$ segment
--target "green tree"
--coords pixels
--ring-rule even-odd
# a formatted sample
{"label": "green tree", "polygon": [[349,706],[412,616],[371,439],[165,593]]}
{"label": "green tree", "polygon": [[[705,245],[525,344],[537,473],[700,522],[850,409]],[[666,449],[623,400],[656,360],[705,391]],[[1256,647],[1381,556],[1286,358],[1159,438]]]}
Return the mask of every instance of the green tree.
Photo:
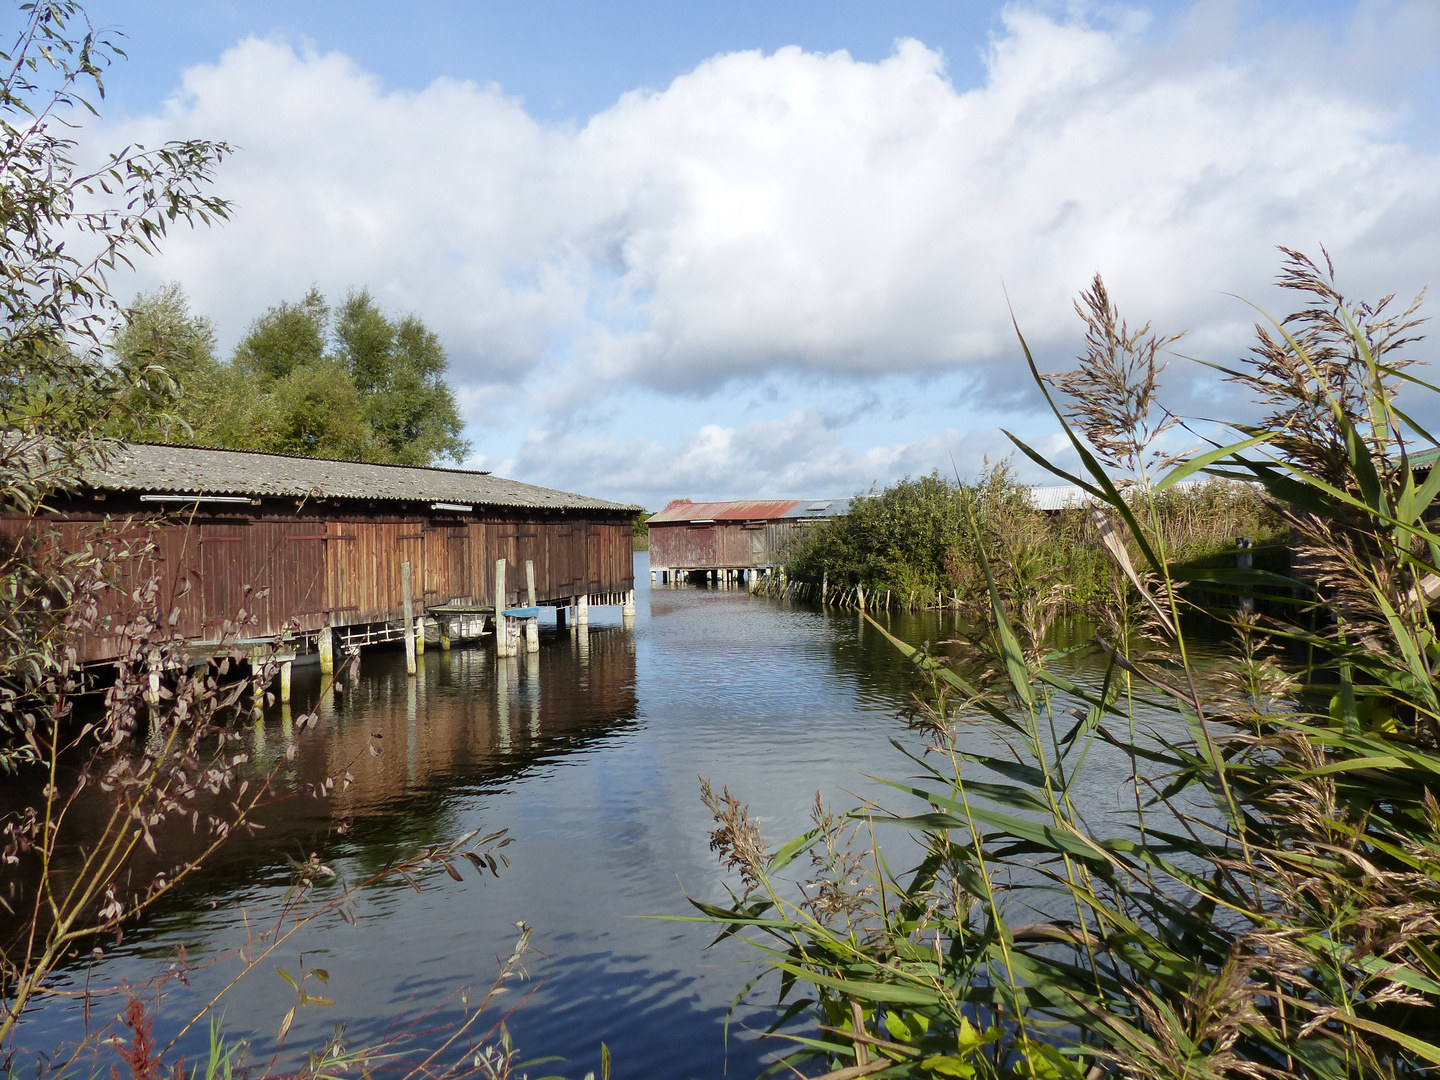
{"label": "green tree", "polygon": [[313,286],[299,303],[282,302],[254,321],[235,351],[231,363],[241,370],[264,379],[283,379],[299,368],[319,363],[325,355],[329,309],[322,295]]}
{"label": "green tree", "polygon": [[112,343],[113,367],[141,386],[128,413],[111,424],[112,434],[154,441],[185,442],[236,449],[425,466],[445,457],[460,461],[469,450],[452,390],[445,381],[447,358],[438,335],[412,314],[392,320],[379,309],[368,291],[351,292],[335,313],[315,287],[298,302],[281,302],[253,321],[227,364],[215,361],[213,326],[192,313],[178,284],[136,299]]}
{"label": "green tree", "polygon": [[413,314],[392,321],[381,312],[367,289],[349,293],[339,311],[335,329],[336,349],[364,403],[365,417],[388,459],[397,463],[420,465],[447,458],[460,462],[469,449],[469,443],[460,437],[463,427],[453,393],[444,377],[449,362],[438,336]]}
{"label": "green tree", "polygon": [[326,458],[378,461],[390,460],[387,447],[378,442],[365,417],[365,402],[354,386],[344,365],[333,359],[327,358],[296,369],[284,379],[277,382],[267,397],[265,444],[262,448],[274,452]]}
{"label": "green tree", "polygon": [[171,282],[151,293],[137,295],[111,337],[110,348],[117,370],[128,373],[135,390],[126,401],[126,409],[110,424],[115,435],[145,441],[202,441],[215,413],[220,367],[215,354],[216,336],[212,321],[193,313],[180,283]]}

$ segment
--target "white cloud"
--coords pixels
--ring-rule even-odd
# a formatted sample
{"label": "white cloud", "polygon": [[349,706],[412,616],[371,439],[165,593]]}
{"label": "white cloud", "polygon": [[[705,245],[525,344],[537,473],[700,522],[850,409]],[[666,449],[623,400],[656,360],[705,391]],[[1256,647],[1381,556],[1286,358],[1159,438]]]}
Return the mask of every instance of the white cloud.
{"label": "white cloud", "polygon": [[[1226,291],[1266,300],[1278,243],[1312,249],[1326,242],[1355,292],[1405,291],[1425,282],[1440,241],[1437,159],[1401,141],[1399,107],[1382,108],[1328,77],[1299,34],[1282,60],[1247,58],[1220,32],[1207,39],[1200,7],[1180,40],[1162,41],[1137,18],[1113,26],[1060,20],[1014,8],[990,51],[984,85],[957,89],[936,53],[910,40],[878,64],[791,49],[718,55],[659,91],[630,94],[580,128],[543,126],[497,87],[440,79],[421,91],[388,91],[343,55],[298,52],[286,42],[250,39],[188,72],[164,114],[131,121],[104,141],[202,135],[238,145],[216,188],[238,204],[234,220],[218,231],[174,235],[139,284],[179,278],[232,342],[255,313],[316,283],[333,296],[364,283],[391,307],[419,311],[445,338],[470,418],[549,429],[556,415],[643,386],[662,393],[709,394],[730,380],[781,371],[841,380],[901,372],[938,373],[968,365],[994,387],[1019,378],[1002,280],[1037,351],[1064,356],[1080,335],[1068,299],[1099,269],[1126,311],[1168,329],[1194,327],[1187,349],[1202,354],[1239,345],[1251,317]],[[666,474],[695,497],[737,488],[717,461],[752,469],[745,491],[833,493],[917,451],[821,444],[813,454],[767,458],[717,399],[717,425],[640,444],[601,434],[575,466],[572,440],[532,435],[515,464],[564,486],[585,487],[594,460],[662,456]],[[773,446],[819,435],[791,416],[766,429]],[[907,431],[895,446],[927,447],[926,437]],[[631,491],[651,491],[638,468]],[[808,415],[804,396],[783,404]]]}
{"label": "white cloud", "polygon": [[[675,497],[728,498],[843,497],[905,477],[950,470],[952,459],[963,477],[978,474],[986,459],[1001,460],[1015,449],[1001,432],[947,429],[916,439],[855,448],[820,415],[798,410],[776,420],[755,421],[737,428],[713,423],[669,443],[644,435],[622,440],[604,436],[584,437],[565,430],[535,429],[529,432],[514,459],[483,463],[487,467],[551,486],[572,486],[600,496],[637,500],[655,510]],[[1026,462],[1017,473],[1028,481],[1057,482]],[[1041,447],[1062,461],[1069,457],[1051,440]]]}

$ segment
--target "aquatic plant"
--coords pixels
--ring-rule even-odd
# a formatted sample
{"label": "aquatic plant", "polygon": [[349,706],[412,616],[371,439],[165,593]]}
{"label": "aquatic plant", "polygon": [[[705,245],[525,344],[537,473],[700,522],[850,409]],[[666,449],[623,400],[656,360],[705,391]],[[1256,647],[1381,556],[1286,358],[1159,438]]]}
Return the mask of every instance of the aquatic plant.
{"label": "aquatic plant", "polygon": [[[988,605],[980,552],[987,551],[1001,592],[1032,591],[1042,577],[1059,611],[1093,613],[1113,600],[1114,572],[1088,508],[1043,512],[1035,505],[1029,486],[1018,482],[1009,459],[989,464],[974,481],[948,480],[937,473],[900,482],[854,498],[848,515],[812,525],[784,555],[785,580],[766,578],[756,585],[757,594],[797,596],[867,610],[937,608],[983,611]],[[1280,555],[1270,561],[1283,570],[1284,522],[1253,485],[1218,480],[1163,492],[1154,499],[1155,519],[1177,561],[1235,563],[1237,537],[1243,537]]]}
{"label": "aquatic plant", "polygon": [[[1019,450],[1094,495],[1099,543],[1127,589],[1091,646],[1105,658],[1104,678],[1090,684],[1068,677],[1017,599],[1002,592],[987,545],[979,547],[988,616],[965,661],[954,666],[892,638],[917,667],[923,750],[896,743],[914,762],[915,776],[884,782],[915,811],[868,805],[837,814],[817,802],[813,829],[770,851],[735,795],[705,796],[719,824],[712,841],[745,881],[727,905],[699,905],[702,919],[760,949],[783,1013],[769,1031],[791,1041],[782,1063],[838,1080],[866,1076],[1213,1078],[1421,1076],[1440,1063],[1440,801],[1440,709],[1431,603],[1440,592],[1440,535],[1432,531],[1440,472],[1416,463],[1411,447],[1436,445],[1397,394],[1439,394],[1394,354],[1416,329],[1415,312],[1346,301],[1328,268],[1287,250],[1280,285],[1303,296],[1306,307],[1286,319],[1261,321],[1256,352],[1224,373],[1271,408],[1260,425],[1236,425],[1236,440],[1152,469],[1115,468],[1156,449],[1143,405],[1153,398],[1153,352],[1136,364],[1108,364],[1108,344],[1136,347],[1098,283],[1082,310],[1099,342],[1066,385],[1085,396],[1063,408],[1029,363],[1083,467],[1071,476],[1017,440]],[[1201,469],[1261,484],[1305,556],[1293,579],[1251,567],[1178,572],[1163,520],[1165,494]],[[1198,604],[1184,586],[1198,576],[1218,590],[1284,585],[1289,616],[1220,610],[1234,636],[1225,665],[1200,664],[1184,615]],[[1084,778],[1105,757],[1129,764],[1124,818],[1086,808]]]}

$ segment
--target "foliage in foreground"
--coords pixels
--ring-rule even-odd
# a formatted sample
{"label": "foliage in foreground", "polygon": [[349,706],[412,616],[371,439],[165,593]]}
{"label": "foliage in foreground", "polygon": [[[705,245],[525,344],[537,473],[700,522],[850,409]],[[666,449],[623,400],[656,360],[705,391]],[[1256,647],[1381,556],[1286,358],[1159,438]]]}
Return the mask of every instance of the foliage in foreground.
{"label": "foliage in foreground", "polygon": [[[705,919],[754,943],[777,978],[789,1064],[843,1076],[1216,1078],[1421,1076],[1440,1062],[1440,706],[1437,644],[1429,605],[1440,592],[1440,536],[1430,528],[1440,475],[1411,468],[1411,441],[1435,443],[1396,403],[1400,387],[1432,394],[1394,354],[1415,328],[1414,314],[1346,302],[1310,260],[1288,251],[1280,284],[1303,295],[1305,310],[1262,329],[1254,354],[1227,374],[1263,402],[1269,414],[1234,443],[1147,471],[1144,423],[1155,370],[1109,305],[1081,375],[1128,391],[1072,404],[1066,429],[1085,467],[1079,481],[1101,502],[1096,525],[1131,601],[1092,644],[1108,662],[1102,680],[1079,683],[998,584],[982,549],[990,618],[969,662],[952,668],[902,643],[926,684],[917,702],[927,739],[911,779],[886,783],[918,808],[911,814],[867,806],[839,816],[817,803],[814,829],[771,853],[736,797],[703,792],[719,824],[712,842],[744,884],[728,906],[701,906]],[[1260,481],[1300,538],[1308,596],[1287,620],[1230,612],[1234,636],[1222,663],[1199,659],[1158,506],[1169,487],[1201,469]],[[1273,579],[1262,570],[1214,571],[1212,587],[1256,588]],[[1114,775],[1128,767],[1123,799],[1114,804]],[[1139,477],[1138,493],[1121,493],[1117,476]],[[813,1022],[798,1032],[784,1022],[799,1015]]]}
{"label": "foliage in foreground", "polygon": [[[1046,594],[1056,611],[1092,611],[1112,601],[1112,569],[1091,514],[1083,508],[1044,513],[1035,506],[1028,487],[1017,480],[1007,461],[989,466],[976,481],[947,480],[938,474],[908,479],[852,500],[849,515],[814,524],[786,556],[785,571],[794,582],[825,583],[840,600],[865,609],[987,605],[982,555],[987,553],[1002,590]],[[1211,562],[1228,555],[1233,566],[1236,539],[1243,536],[1265,545],[1283,540],[1283,523],[1258,492],[1247,485],[1218,481],[1163,492],[1153,499],[1155,519],[1176,562]]]}
{"label": "foliage in foreground", "polygon": [[[248,766],[241,731],[264,716],[276,662],[233,647],[248,625],[242,610],[219,628],[223,641],[212,664],[195,668],[162,600],[176,591],[143,522],[107,522],[79,539],[63,539],[42,508],[48,494],[74,486],[85,468],[106,458],[106,432],[129,425],[173,389],[160,347],[115,360],[105,349],[122,314],[108,291],[106,272],[154,251],[172,225],[201,224],[229,215],[230,205],[207,190],[227,145],[197,141],[128,147],[91,174],[77,168],[68,131],[91,106],[80,91],[100,92],[104,68],[120,52],[109,36],[94,31],[75,0],[42,0],[18,5],[20,29],[0,54],[6,69],[0,87],[0,303],[0,579],[0,783],[11,784],[0,820],[0,1076],[26,1076],[259,1077],[279,1070],[314,1078],[367,1075],[508,1077],[524,1066],[486,1006],[518,976],[527,930],[488,992],[466,1001],[454,1022],[397,1028],[377,1045],[351,1045],[338,1036],[299,1061],[245,1060],[244,1048],[217,1026],[225,990],[187,1017],[164,1019],[174,1037],[167,1043],[154,1030],[167,979],[185,978],[184,956],[152,983],[101,985],[98,978],[66,979],[210,862],[217,850],[254,826],[257,807],[282,798],[321,797],[348,780],[343,769],[300,791],[277,789],[278,771]],[[329,913],[344,915],[357,896],[382,880],[459,878],[461,865],[496,874],[505,838],[498,833],[409,852],[362,880],[345,883],[316,857],[296,867],[294,888],[272,924],[261,928],[231,957],[238,967],[226,990],[257,967],[278,960],[298,929]],[[76,645],[88,633],[118,639],[120,657],[102,708],[80,716],[75,699],[89,684]],[[75,1003],[69,1043],[40,1047],[33,1014],[38,1002],[58,995]],[[320,972],[302,969],[274,1042],[282,1049],[297,1009],[325,1005]],[[212,1027],[208,1059],[187,1066],[174,1041],[207,1019]],[[176,345],[195,357],[207,341],[193,335]],[[295,719],[295,738],[317,722],[313,713]]]}

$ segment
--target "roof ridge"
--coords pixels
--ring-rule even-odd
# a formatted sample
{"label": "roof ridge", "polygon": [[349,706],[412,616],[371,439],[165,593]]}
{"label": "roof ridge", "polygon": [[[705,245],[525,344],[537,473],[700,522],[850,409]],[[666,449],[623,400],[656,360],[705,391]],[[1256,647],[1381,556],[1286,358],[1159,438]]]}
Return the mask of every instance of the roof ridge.
{"label": "roof ridge", "polygon": [[[147,440],[125,440],[115,439],[115,443],[120,446],[143,446],[174,449],[191,449],[209,452],[280,458],[303,461],[318,461],[392,468],[492,476],[492,470],[478,470],[429,465],[417,465],[393,462],[379,462],[353,458],[338,458],[248,449],[211,446],[187,443],[154,442]],[[511,481],[519,484],[526,481]],[[496,479],[510,479],[503,476]]]}
{"label": "roof ridge", "polygon": [[588,509],[636,513],[641,507],[495,475],[492,471],[376,462],[175,443],[112,439],[106,442],[115,449],[85,473],[86,486],[100,489],[206,491],[282,496],[306,492],[344,499],[375,498],[409,501],[455,501],[500,506]]}

